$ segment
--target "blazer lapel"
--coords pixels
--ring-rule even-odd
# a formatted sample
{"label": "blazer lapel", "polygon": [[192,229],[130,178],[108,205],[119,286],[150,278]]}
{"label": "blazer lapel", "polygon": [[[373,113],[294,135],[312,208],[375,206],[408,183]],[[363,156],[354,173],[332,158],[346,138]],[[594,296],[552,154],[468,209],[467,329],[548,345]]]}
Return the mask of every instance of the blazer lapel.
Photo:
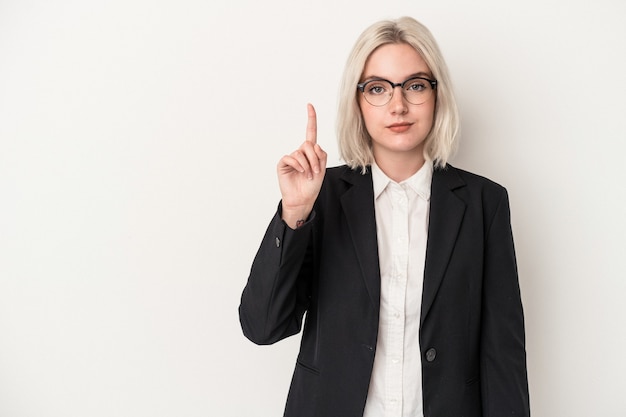
{"label": "blazer lapel", "polygon": [[352,185],[341,197],[341,203],[345,216],[361,270],[374,309],[378,312],[380,304],[380,272],[378,260],[378,254],[377,237],[371,171],[364,175],[357,171],[349,170],[343,174],[342,179]]}
{"label": "blazer lapel", "polygon": [[428,313],[440,286],[455,244],[465,211],[466,204],[452,191],[465,185],[454,167],[448,166],[444,169],[434,169],[431,192],[430,213],[426,254],[420,324],[420,329]]}

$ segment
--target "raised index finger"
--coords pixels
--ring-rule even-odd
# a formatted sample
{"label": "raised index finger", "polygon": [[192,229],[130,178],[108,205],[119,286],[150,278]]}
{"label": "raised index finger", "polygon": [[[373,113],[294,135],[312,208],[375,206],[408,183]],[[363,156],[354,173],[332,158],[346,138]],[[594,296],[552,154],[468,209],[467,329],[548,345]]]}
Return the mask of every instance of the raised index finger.
{"label": "raised index finger", "polygon": [[314,108],[312,104],[308,103],[307,108],[308,117],[306,133],[306,141],[316,145],[317,142],[317,126],[316,113]]}

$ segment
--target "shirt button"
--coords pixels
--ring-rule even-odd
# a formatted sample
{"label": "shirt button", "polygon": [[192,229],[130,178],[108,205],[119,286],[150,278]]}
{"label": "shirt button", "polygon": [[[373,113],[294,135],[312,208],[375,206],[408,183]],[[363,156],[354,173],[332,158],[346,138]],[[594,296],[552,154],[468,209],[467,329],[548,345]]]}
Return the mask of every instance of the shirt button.
{"label": "shirt button", "polygon": [[432,362],[435,360],[437,353],[435,349],[433,348],[431,348],[427,350],[426,355],[426,359],[428,362]]}
{"label": "shirt button", "polygon": [[399,363],[399,359],[395,358],[393,360],[392,358],[392,362],[393,364],[397,364]]}

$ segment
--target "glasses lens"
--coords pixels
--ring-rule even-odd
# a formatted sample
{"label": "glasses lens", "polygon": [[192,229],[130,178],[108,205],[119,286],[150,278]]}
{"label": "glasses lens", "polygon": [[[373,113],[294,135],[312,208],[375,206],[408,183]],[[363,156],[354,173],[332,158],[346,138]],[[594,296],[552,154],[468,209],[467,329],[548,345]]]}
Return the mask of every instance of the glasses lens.
{"label": "glasses lens", "polygon": [[382,80],[373,80],[365,83],[363,90],[363,94],[368,103],[375,106],[382,106],[388,103],[392,97],[393,91],[392,87],[389,82]]}
{"label": "glasses lens", "polygon": [[405,97],[408,102],[416,105],[421,104],[427,101],[431,96],[433,91],[432,86],[430,82],[424,79],[418,78],[414,78],[406,81],[403,86],[403,92]]}

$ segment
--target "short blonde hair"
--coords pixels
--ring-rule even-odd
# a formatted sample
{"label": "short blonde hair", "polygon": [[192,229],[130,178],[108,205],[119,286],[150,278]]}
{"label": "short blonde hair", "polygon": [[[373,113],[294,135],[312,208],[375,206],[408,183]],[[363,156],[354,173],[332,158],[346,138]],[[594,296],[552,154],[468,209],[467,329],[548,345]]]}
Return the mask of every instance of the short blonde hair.
{"label": "short blonde hair", "polygon": [[367,60],[373,51],[382,45],[402,43],[412,46],[420,55],[428,66],[437,82],[435,111],[433,125],[425,141],[425,157],[433,161],[436,167],[444,167],[454,151],[459,128],[459,117],[456,101],[454,96],[447,66],[436,42],[429,30],[415,19],[408,17],[402,17],[395,20],[386,20],[375,23],[366,29],[357,40],[348,58],[343,75],[339,98],[337,128],[340,156],[352,169],[360,168],[364,174],[367,168],[374,160],[371,145],[371,138],[366,129],[357,98],[357,85],[360,81]]}

